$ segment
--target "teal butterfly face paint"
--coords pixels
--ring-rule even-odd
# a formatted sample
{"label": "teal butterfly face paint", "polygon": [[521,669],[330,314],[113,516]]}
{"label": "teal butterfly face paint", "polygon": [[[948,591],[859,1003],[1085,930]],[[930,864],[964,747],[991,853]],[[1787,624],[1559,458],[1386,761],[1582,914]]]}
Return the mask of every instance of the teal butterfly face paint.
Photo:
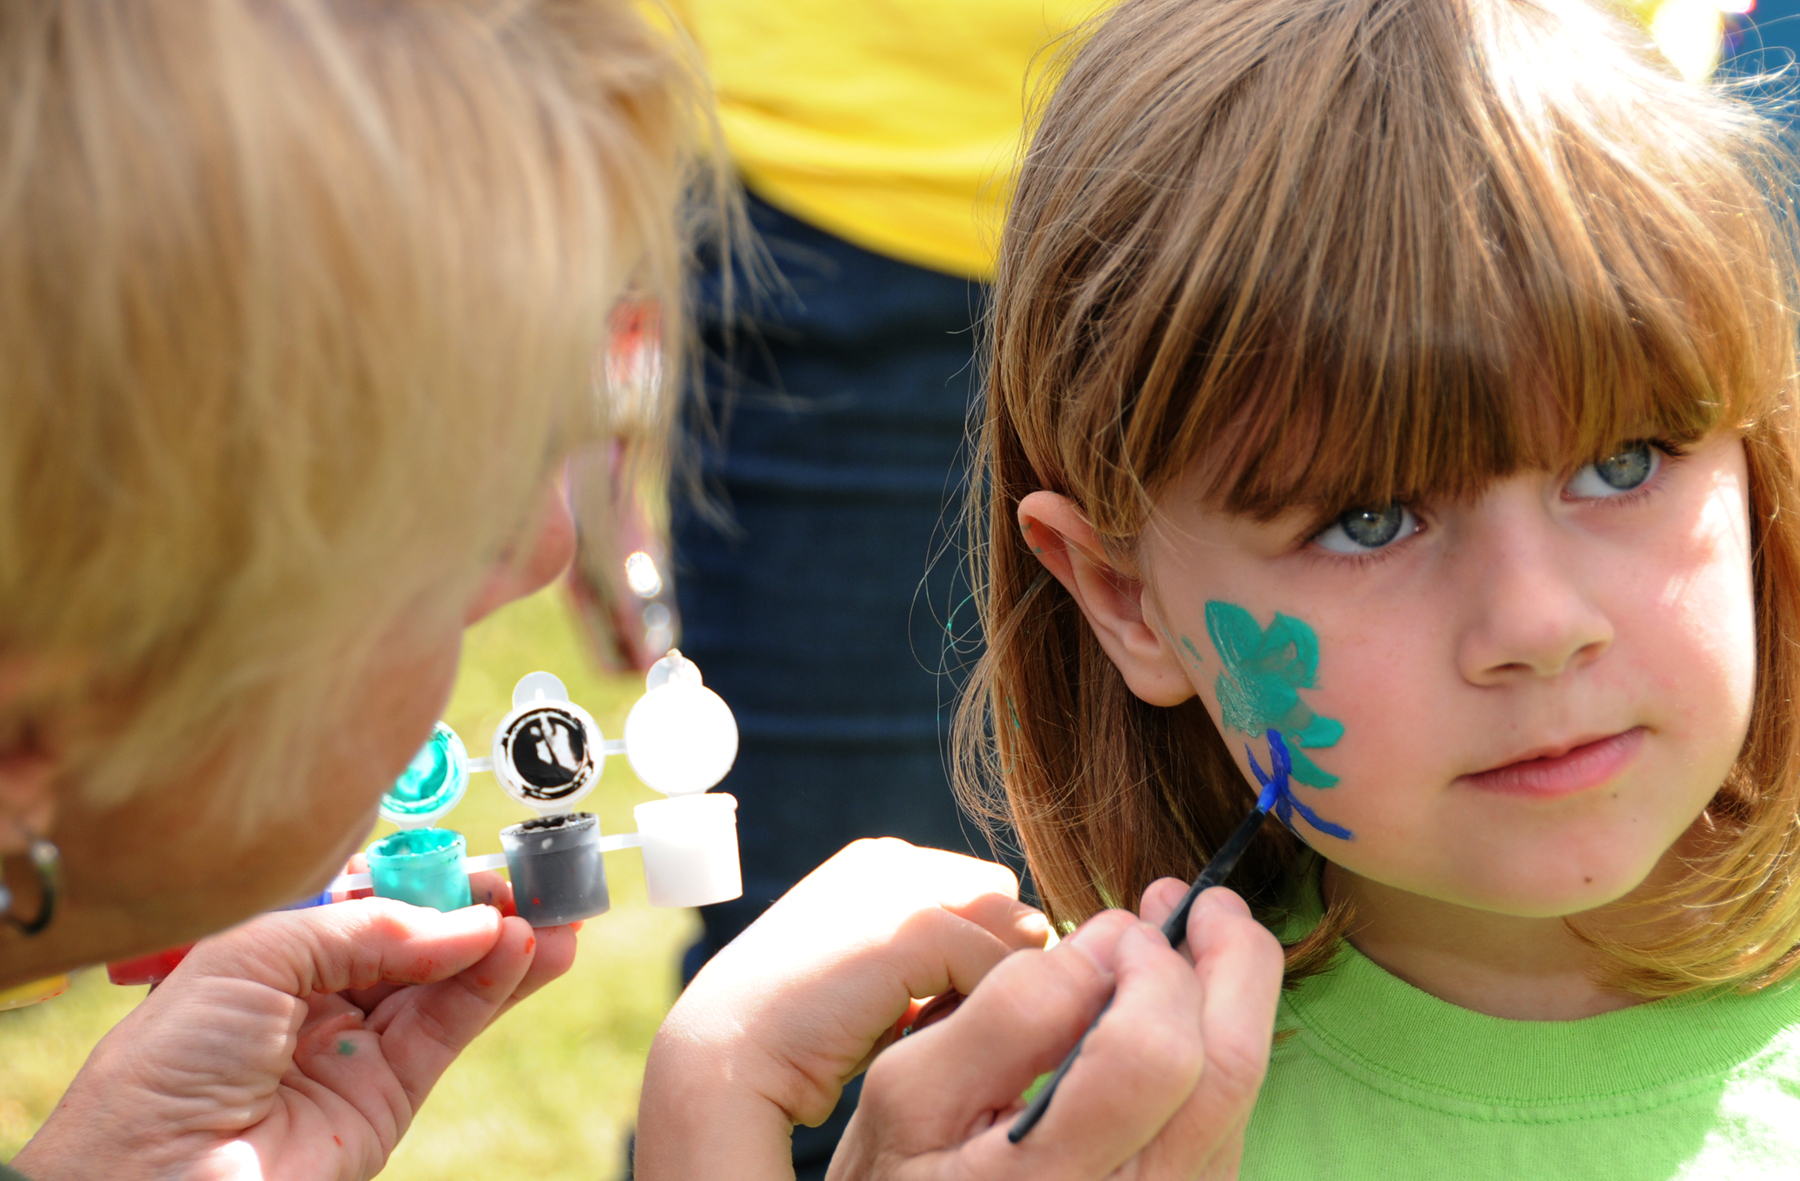
{"label": "teal butterfly face paint", "polygon": [[1215,681],[1224,726],[1257,738],[1268,733],[1272,775],[1265,777],[1251,758],[1259,782],[1280,796],[1274,808],[1286,824],[1295,809],[1318,830],[1349,840],[1350,830],[1323,820],[1293,797],[1286,784],[1289,777],[1314,788],[1331,788],[1340,780],[1319,767],[1299,748],[1318,749],[1335,745],[1345,731],[1340,721],[1317,714],[1300,696],[1301,690],[1315,687],[1319,658],[1317,635],[1304,621],[1277,613],[1266,629],[1242,607],[1220,601],[1209,601],[1205,613],[1208,632],[1223,667]]}
{"label": "teal butterfly face paint", "polygon": [[[1258,738],[1267,729],[1280,728],[1290,748],[1317,749],[1334,745],[1344,733],[1341,722],[1317,714],[1300,698],[1299,690],[1314,688],[1319,658],[1317,636],[1305,622],[1279,613],[1265,630],[1246,609],[1214,600],[1206,605],[1206,625],[1223,667],[1215,682],[1225,726]],[[1319,768],[1305,755],[1293,749],[1293,778],[1312,787],[1329,788],[1339,779]]]}

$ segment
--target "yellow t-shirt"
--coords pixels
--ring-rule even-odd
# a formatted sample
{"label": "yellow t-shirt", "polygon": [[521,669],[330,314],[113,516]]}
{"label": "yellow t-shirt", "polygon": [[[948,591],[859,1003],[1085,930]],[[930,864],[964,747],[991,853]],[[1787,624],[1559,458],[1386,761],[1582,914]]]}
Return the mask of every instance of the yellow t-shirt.
{"label": "yellow t-shirt", "polygon": [[[940,271],[988,279],[1021,138],[1024,114],[1035,84],[1079,25],[1107,5],[1108,0],[672,0],[708,60],[728,147],[747,184],[767,201],[815,225],[873,251]],[[1704,78],[1716,63],[1721,29],[1717,0],[1626,0],[1686,75]]]}
{"label": "yellow t-shirt", "polygon": [[725,138],[745,181],[759,196],[802,219],[868,249],[920,266],[988,279],[1030,90],[1040,71],[1053,62],[1061,38],[1102,7],[1104,0],[675,0],[678,9],[705,55],[717,93]]}

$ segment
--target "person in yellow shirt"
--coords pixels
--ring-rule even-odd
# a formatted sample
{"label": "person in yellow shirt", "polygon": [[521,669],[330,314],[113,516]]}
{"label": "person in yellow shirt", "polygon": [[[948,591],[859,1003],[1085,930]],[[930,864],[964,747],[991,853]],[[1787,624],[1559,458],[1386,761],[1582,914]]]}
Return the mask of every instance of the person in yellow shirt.
{"label": "person in yellow shirt", "polygon": [[[685,0],[677,6],[704,55],[717,92],[722,131],[780,282],[741,305],[730,335],[709,292],[700,310],[712,367],[705,382],[722,430],[703,450],[704,477],[727,524],[693,511],[678,515],[673,540],[682,647],[738,712],[743,744],[728,787],[740,800],[745,897],[704,911],[705,932],[684,963],[686,977],[823,859],[855,837],[889,835],[952,850],[971,846],[948,783],[944,743],[957,677],[976,635],[956,531],[965,419],[979,379],[977,323],[1031,90],[1064,39],[1101,5],[1095,0]],[[855,1099],[852,1093],[822,1129],[796,1129],[795,1162],[800,1178],[821,1176]]]}
{"label": "person in yellow shirt", "polygon": [[774,208],[867,251],[943,274],[986,281],[991,277],[994,247],[1030,93],[1068,35],[1103,6],[1100,0],[784,0],[780,3],[746,3],[741,0],[681,0],[679,8],[707,58],[729,151],[750,190]]}

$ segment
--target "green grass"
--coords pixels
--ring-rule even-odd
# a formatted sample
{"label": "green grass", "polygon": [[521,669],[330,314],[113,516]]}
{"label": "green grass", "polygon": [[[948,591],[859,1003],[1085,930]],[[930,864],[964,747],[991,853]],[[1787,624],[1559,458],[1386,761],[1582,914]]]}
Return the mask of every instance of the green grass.
{"label": "green grass", "polygon": [[[638,853],[629,850],[606,857],[613,910],[585,925],[575,967],[487,1031],[444,1076],[382,1176],[399,1181],[467,1177],[540,1181],[618,1176],[648,1045],[677,990],[677,957],[699,928],[694,913],[648,907]],[[485,754],[494,727],[510,707],[511,686],[522,674],[541,668],[555,672],[611,738],[619,735],[626,712],[642,691],[641,677],[600,674],[586,655],[588,647],[558,592],[547,591],[512,605],[470,630],[458,680],[445,718],[476,755]],[[11,1159],[45,1118],[94,1043],[144,996],[146,989],[112,987],[101,970],[79,973],[69,993],[34,1007],[0,1015],[0,1160]],[[499,852],[498,829],[530,815],[501,792],[491,775],[476,775],[463,802],[441,825],[465,832],[471,854]],[[598,814],[603,832],[634,830],[631,806],[658,797],[633,776],[623,758],[609,759],[601,782],[582,807]]]}

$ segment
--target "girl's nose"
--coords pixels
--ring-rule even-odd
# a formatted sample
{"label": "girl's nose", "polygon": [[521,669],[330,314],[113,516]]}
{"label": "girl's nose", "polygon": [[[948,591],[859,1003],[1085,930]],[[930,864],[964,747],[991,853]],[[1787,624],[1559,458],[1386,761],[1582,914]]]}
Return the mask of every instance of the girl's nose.
{"label": "girl's nose", "polygon": [[1509,495],[1497,488],[1473,512],[1467,553],[1474,558],[1460,574],[1466,609],[1457,658],[1462,676],[1473,685],[1497,685],[1534,678],[1550,678],[1593,661],[1611,645],[1615,634],[1612,620],[1588,592],[1577,548],[1582,539],[1565,534],[1544,502],[1535,495]]}

